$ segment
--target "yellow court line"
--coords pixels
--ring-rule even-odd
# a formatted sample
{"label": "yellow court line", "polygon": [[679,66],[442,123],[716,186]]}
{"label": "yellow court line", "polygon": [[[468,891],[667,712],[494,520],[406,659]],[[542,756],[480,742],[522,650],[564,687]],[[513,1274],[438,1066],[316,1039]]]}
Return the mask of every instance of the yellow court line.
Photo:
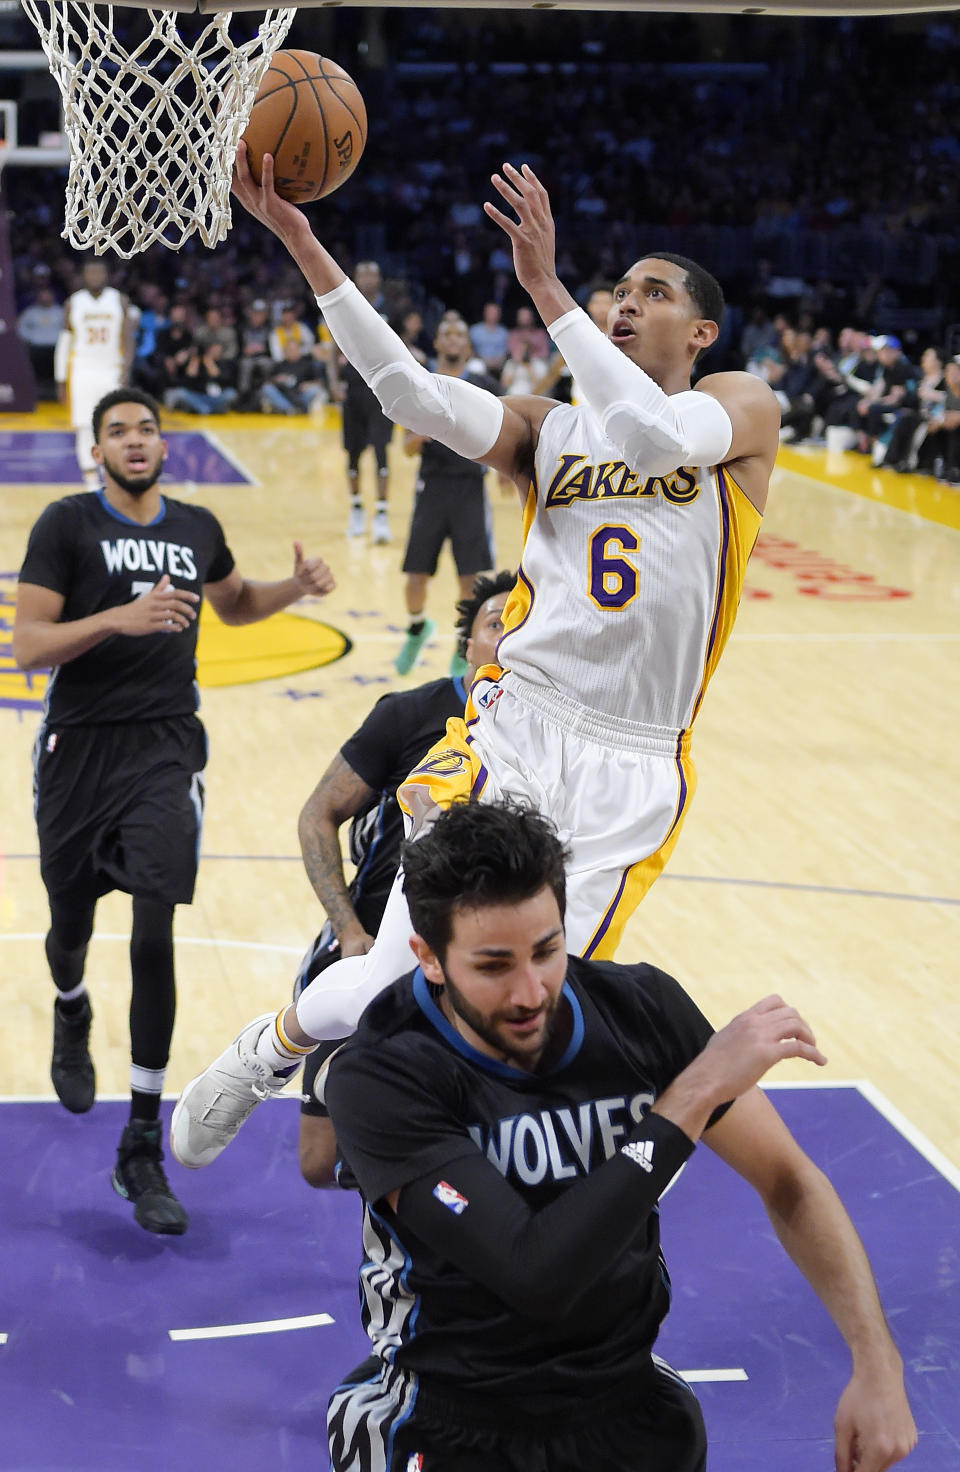
{"label": "yellow court line", "polygon": [[929,476],[898,473],[894,471],[873,468],[868,457],[848,452],[838,453],[811,447],[796,448],[781,446],[777,458],[777,466],[817,481],[956,530],[960,530],[960,491],[940,484]]}

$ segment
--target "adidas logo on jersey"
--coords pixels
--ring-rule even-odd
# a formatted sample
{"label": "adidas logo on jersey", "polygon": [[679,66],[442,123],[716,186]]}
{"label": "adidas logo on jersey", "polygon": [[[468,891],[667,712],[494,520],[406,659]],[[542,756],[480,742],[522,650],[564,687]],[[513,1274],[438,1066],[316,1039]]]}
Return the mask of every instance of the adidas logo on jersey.
{"label": "adidas logo on jersey", "polygon": [[652,1172],[653,1167],[654,1143],[649,1140],[633,1143],[629,1143],[622,1147],[621,1152],[648,1173]]}

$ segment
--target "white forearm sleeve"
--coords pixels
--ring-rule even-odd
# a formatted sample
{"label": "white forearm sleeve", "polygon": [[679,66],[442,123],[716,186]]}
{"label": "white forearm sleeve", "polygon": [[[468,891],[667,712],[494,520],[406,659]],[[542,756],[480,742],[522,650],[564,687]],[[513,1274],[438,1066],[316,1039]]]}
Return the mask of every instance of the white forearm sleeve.
{"label": "white forearm sleeve", "polygon": [[336,344],[374,392],[388,417],[413,433],[437,440],[468,459],[481,459],[496,443],[503,421],[503,407],[498,397],[461,379],[430,373],[415,360],[403,343],[349,279],[316,300]]}
{"label": "white forearm sleeve", "polygon": [[722,463],[732,444],[733,428],[727,412],[719,402],[707,394],[691,389],[669,397],[639,366],[628,359],[578,307],[554,321],[548,329],[588,404],[599,418],[604,434],[617,446],[630,470],[653,476],[664,475],[685,464],[697,466]]}

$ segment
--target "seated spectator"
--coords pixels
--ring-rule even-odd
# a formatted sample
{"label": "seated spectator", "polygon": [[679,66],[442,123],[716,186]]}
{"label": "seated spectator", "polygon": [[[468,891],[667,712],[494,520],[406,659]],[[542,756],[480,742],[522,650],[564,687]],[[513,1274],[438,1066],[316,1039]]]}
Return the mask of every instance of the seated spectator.
{"label": "seated spectator", "polygon": [[222,346],[219,341],[211,341],[202,351],[196,343],[190,348],[186,362],[178,375],[178,381],[166,389],[163,399],[166,407],[203,415],[227,413],[236,400],[237,392],[232,380],[232,365],[223,359]]}
{"label": "seated spectator", "polygon": [[310,353],[303,355],[297,340],[290,336],[284,346],[284,361],[280,364],[273,364],[271,371],[261,384],[259,390],[259,401],[262,412],[292,415],[307,413],[327,402],[325,365]]}
{"label": "seated spectator", "polygon": [[239,348],[237,331],[232,321],[228,320],[228,313],[220,306],[209,306],[204,313],[202,320],[194,329],[194,340],[203,350],[212,342],[219,342],[221,349],[220,362],[231,362],[237,360]]}
{"label": "seated spectator", "polygon": [[131,377],[133,383],[154,395],[162,389],[161,366],[156,358],[161,333],[168,325],[166,298],[154,283],[144,283],[138,294],[139,316],[136,327],[136,335]]}
{"label": "seated spectator", "polygon": [[938,349],[929,346],[921,355],[921,377],[916,389],[917,405],[915,409],[904,409],[897,418],[883,464],[888,468],[903,472],[911,472],[917,468],[919,451],[927,435],[930,422],[939,420],[943,412],[946,398],[943,359]]}
{"label": "seated spectator", "polygon": [[500,382],[506,393],[516,395],[528,395],[540,393],[540,384],[551,379],[549,364],[547,357],[533,357],[526,341],[521,338],[513,342],[510,353],[501,371]]}
{"label": "seated spectator", "polygon": [[246,307],[240,331],[240,349],[237,364],[237,385],[241,406],[250,407],[257,405],[257,390],[275,366],[270,349],[270,336],[269,305],[265,299],[256,299]]}
{"label": "seated spectator", "polygon": [[18,336],[26,343],[40,398],[55,398],[54,352],[64,321],[64,308],[57,300],[47,278],[38,277],[33,302],[20,313],[17,323]]}
{"label": "seated spectator", "polygon": [[832,392],[824,414],[826,429],[842,426],[856,430],[859,422],[858,407],[864,396],[868,394],[882,370],[869,336],[852,328],[843,328],[840,333],[838,341],[839,356],[830,368],[826,362],[825,355],[821,355],[820,370],[825,378],[832,381]]}
{"label": "seated spectator", "polygon": [[482,360],[487,372],[495,376],[499,375],[507,356],[509,335],[501,320],[501,307],[495,302],[487,302],[483,307],[481,320],[473,324],[469,329],[471,344],[478,357]]}
{"label": "seated spectator", "polygon": [[777,347],[777,333],[763,305],[757,304],[752,308],[749,320],[743,330],[740,343],[741,354],[745,363],[749,363],[753,360],[761,362],[766,350]]}
{"label": "seated spectator", "polygon": [[426,365],[432,346],[424,329],[423,318],[419,311],[412,309],[404,312],[398,331],[402,341],[415,359],[422,365]]}
{"label": "seated spectator", "polygon": [[824,389],[823,382],[811,351],[811,335],[805,332],[791,331],[782,335],[786,361],[773,389],[781,406],[781,440],[805,439],[809,436],[814,418],[818,411],[818,397],[822,396]]}
{"label": "seated spectator", "polygon": [[269,340],[270,354],[275,364],[290,362],[286,350],[287,343],[292,342],[297,343],[300,356],[309,354],[316,340],[314,334],[301,316],[301,306],[297,303],[287,303],[282,307],[280,321],[271,331]]}
{"label": "seated spectator", "polygon": [[944,397],[938,412],[932,412],[928,422],[926,435],[919,452],[919,467],[930,471],[939,481],[960,489],[960,362],[955,358],[946,363],[944,374]]}
{"label": "seated spectator", "polygon": [[155,350],[150,366],[161,393],[179,383],[194,345],[191,317],[191,308],[184,302],[175,302],[170,306],[167,326],[158,332]]}
{"label": "seated spectator", "polygon": [[889,433],[897,416],[902,409],[914,407],[918,371],[904,356],[900,340],[892,335],[871,338],[871,346],[877,354],[880,369],[870,388],[857,405],[858,425],[858,449],[864,453],[872,453],[875,466],[881,464],[889,442]]}
{"label": "seated spectator", "polygon": [[545,328],[536,324],[533,310],[528,307],[521,307],[516,311],[515,324],[508,334],[507,356],[517,357],[516,349],[519,344],[526,344],[531,361],[538,359],[546,362],[550,355],[550,343]]}

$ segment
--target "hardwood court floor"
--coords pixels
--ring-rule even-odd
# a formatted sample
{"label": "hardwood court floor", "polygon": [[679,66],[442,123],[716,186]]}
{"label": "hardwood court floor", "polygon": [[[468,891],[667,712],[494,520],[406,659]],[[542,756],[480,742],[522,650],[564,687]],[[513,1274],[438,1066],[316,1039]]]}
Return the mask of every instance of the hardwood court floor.
{"label": "hardwood court floor", "polygon": [[[831,1062],[819,1079],[869,1079],[956,1165],[960,1165],[960,1091],[956,1086],[960,1012],[955,974],[960,945],[958,845],[960,638],[960,495],[920,480],[873,472],[858,457],[783,450],[737,626],[697,723],[693,749],[701,782],[671,865],[627,927],[621,958],[648,958],[675,973],[717,1024],[774,989],[801,1007]],[[345,481],[334,423],[237,417],[214,421],[215,441],[253,482],[170,487],[216,511],[243,572],[264,579],[287,574],[294,536],[328,558],[339,582],[331,598],[295,611],[346,633],[353,646],[343,658],[314,669],[293,668],[282,630],[249,630],[233,650],[238,677],[253,682],[204,689],[202,708],[211,743],[204,850],[195,905],[177,912],[179,1013],[167,1086],[175,1092],[251,1015],[284,1002],[297,958],[323,919],[297,857],[296,815],[327,762],[381,692],[444,674],[453,644],[445,623],[456,593],[452,568],[445,562],[430,594],[441,630],[412,676],[400,683],[391,670],[404,622],[400,566],[415,465],[392,446],[392,546],[375,548],[345,541]],[[38,716],[0,704],[0,999],[8,1041],[0,1068],[0,1094],[47,1098],[51,987],[42,952],[45,912],[30,805],[30,749]],[[93,1046],[103,1093],[127,1091],[128,899],[113,895],[102,902],[87,970],[96,1011]],[[9,601],[29,527],[48,500],[76,486],[11,484],[1,487],[0,596]],[[513,498],[491,483],[499,566],[516,564],[520,518]],[[31,419],[0,419],[0,465],[20,432],[64,428],[57,410]],[[0,649],[0,693],[30,695]],[[806,1079],[811,1069],[785,1064],[776,1077]],[[199,421],[177,419],[170,428],[203,430]]]}

